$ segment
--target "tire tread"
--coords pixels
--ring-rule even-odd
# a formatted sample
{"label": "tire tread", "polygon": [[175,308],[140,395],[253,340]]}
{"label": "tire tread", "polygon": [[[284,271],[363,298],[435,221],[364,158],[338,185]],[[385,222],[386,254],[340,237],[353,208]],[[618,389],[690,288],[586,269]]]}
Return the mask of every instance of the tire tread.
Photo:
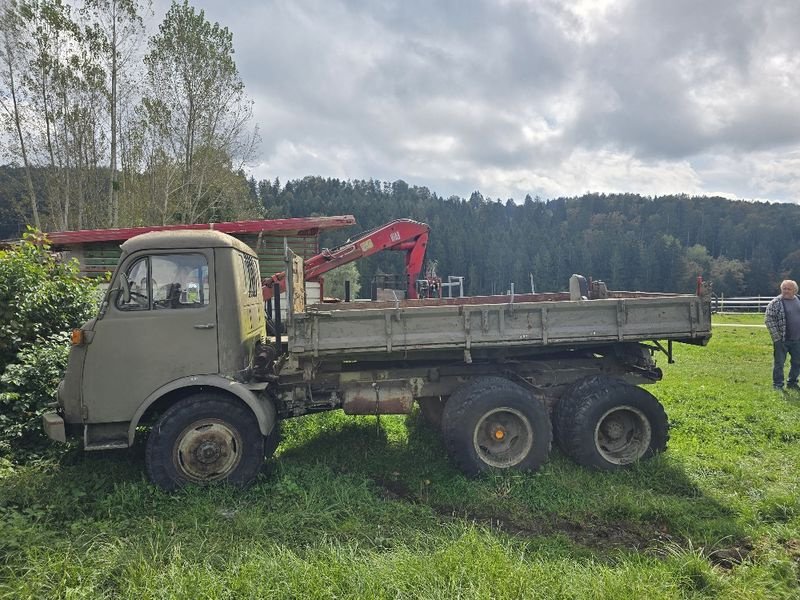
{"label": "tire tread", "polygon": [[527,396],[531,402],[525,403],[528,411],[535,413],[531,424],[534,430],[534,445],[528,458],[526,467],[514,467],[519,470],[537,470],[547,459],[551,448],[552,438],[552,429],[547,411],[540,399],[531,394],[528,390],[505,378],[494,376],[485,376],[469,382],[454,392],[445,404],[442,421],[442,429],[446,449],[449,457],[461,471],[470,476],[476,476],[492,468],[476,459],[471,448],[472,430],[470,411],[479,410],[482,403],[486,403],[485,394],[489,392],[497,393],[505,390],[521,400]]}
{"label": "tire tread", "polygon": [[578,463],[584,466],[607,470],[617,469],[623,466],[610,463],[601,457],[594,446],[594,422],[591,413],[600,404],[606,403],[609,407],[613,405],[615,398],[629,398],[628,404],[637,404],[649,419],[652,433],[651,444],[642,459],[665,451],[669,436],[668,418],[662,405],[650,392],[622,380],[600,375],[595,375],[580,380],[571,386],[556,405],[553,412],[553,424],[556,441],[560,449]]}

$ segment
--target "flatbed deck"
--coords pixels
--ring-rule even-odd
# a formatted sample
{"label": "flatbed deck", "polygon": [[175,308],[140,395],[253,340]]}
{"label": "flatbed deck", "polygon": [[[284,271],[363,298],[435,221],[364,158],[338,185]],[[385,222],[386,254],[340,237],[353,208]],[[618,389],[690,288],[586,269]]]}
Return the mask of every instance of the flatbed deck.
{"label": "flatbed deck", "polygon": [[704,345],[711,336],[710,304],[703,296],[633,292],[609,292],[609,298],[571,301],[568,294],[538,294],[360,303],[319,304],[307,306],[304,312],[295,313],[290,321],[288,351],[298,358],[335,356],[343,360],[357,356],[441,350],[471,350],[481,348],[538,347],[571,347],[620,342],[637,342],[667,340]]}

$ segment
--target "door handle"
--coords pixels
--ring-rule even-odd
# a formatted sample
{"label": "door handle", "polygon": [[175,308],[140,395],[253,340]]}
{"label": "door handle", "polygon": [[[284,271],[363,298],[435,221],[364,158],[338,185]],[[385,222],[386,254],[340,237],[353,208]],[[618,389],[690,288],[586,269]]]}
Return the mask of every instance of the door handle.
{"label": "door handle", "polygon": [[214,323],[208,323],[204,324],[195,324],[194,327],[196,329],[212,329],[216,326],[215,325]]}

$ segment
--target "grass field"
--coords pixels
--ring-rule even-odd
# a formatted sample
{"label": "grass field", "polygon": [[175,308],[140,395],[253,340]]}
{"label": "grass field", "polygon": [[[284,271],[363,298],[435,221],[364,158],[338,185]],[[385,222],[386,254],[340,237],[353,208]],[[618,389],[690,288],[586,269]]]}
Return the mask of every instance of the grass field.
{"label": "grass field", "polygon": [[761,316],[721,316],[708,348],[675,345],[675,365],[660,359],[665,380],[649,388],[665,405],[672,425],[669,449],[665,454],[621,473],[592,472],[572,464],[554,448],[550,462],[537,474],[466,479],[447,462],[439,437],[418,417],[352,418],[336,412],[284,423],[284,441],[255,486],[247,490],[190,489],[169,496],[145,482],[142,446],[123,453],[93,454],[74,450],[23,468],[0,462],[0,598],[262,598],[704,598],[800,598],[800,396],[771,391],[771,349],[765,328],[735,325],[761,325]]}

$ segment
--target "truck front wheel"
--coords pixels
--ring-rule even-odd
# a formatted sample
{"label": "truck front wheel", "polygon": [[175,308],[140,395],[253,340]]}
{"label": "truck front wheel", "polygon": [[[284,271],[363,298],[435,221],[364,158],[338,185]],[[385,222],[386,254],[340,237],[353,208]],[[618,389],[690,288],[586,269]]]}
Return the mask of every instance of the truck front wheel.
{"label": "truck front wheel", "polygon": [[153,427],[148,438],[146,449],[146,468],[151,481],[166,490],[170,491],[190,483],[202,485],[219,482],[223,482],[238,486],[245,486],[254,479],[263,465],[265,444],[255,417],[249,409],[240,402],[214,393],[202,392],[180,400],[165,411]]}
{"label": "truck front wheel", "polygon": [[562,398],[555,407],[554,422],[557,442],[563,451],[581,465],[604,470],[617,469],[664,451],[668,440],[668,423],[666,414],[662,406],[654,396],[645,390],[622,381],[600,376],[593,376],[577,382]]}
{"label": "truck front wheel", "polygon": [[531,471],[538,469],[548,458],[552,437],[551,424],[544,404],[527,390],[505,379],[497,377],[486,377],[476,381],[451,397],[445,405],[442,421],[444,437],[449,456],[470,477],[494,469],[513,469]]}

